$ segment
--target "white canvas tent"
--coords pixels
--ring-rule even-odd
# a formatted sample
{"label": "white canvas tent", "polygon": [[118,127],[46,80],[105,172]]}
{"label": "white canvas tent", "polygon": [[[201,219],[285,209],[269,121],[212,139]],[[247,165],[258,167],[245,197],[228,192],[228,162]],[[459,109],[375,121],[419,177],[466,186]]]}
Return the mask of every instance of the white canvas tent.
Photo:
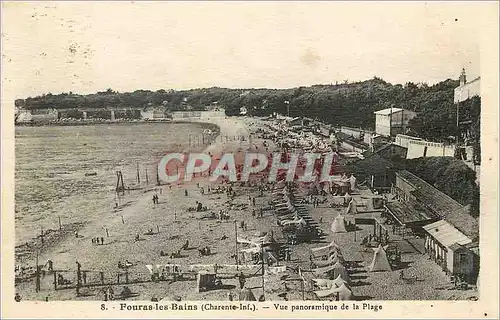
{"label": "white canvas tent", "polygon": [[338,260],[336,263],[330,266],[319,268],[313,269],[314,273],[318,275],[328,274],[331,279],[335,279],[336,278],[340,275],[344,280],[348,281],[349,277],[345,268]]}
{"label": "white canvas tent", "polygon": [[374,250],[374,254],[373,259],[369,267],[369,271],[371,272],[382,271],[392,271],[392,269],[387,257],[385,249],[388,247],[383,248],[380,244],[379,246],[380,247],[372,249]]}
{"label": "white canvas tent", "polygon": [[351,175],[349,179],[350,185],[351,190],[355,190],[356,186],[356,177],[355,179],[354,175]]}
{"label": "white canvas tent", "polygon": [[314,291],[317,297],[321,298],[332,297],[336,297],[337,301],[342,301],[351,300],[353,296],[351,291],[344,283],[337,287],[331,287],[330,289],[324,290]]}
{"label": "white canvas tent", "polygon": [[357,212],[357,205],[356,201],[352,198],[348,204],[348,206],[346,210],[346,214],[356,214]]}
{"label": "white canvas tent", "polygon": [[339,250],[339,246],[335,243],[335,240],[332,240],[328,245],[321,247],[313,248],[310,250],[314,253],[312,254],[317,256],[320,255],[324,255],[328,254],[331,250]]}
{"label": "white canvas tent", "polygon": [[334,220],[332,223],[331,227],[331,231],[334,233],[342,233],[347,232],[345,223],[345,219],[343,215],[338,215]]}

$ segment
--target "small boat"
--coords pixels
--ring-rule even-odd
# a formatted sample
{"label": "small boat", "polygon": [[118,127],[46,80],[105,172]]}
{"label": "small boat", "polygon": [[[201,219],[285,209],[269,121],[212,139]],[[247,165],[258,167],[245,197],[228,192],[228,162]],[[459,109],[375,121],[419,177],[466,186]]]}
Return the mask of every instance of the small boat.
{"label": "small boat", "polygon": [[85,173],[85,176],[97,176],[97,172],[87,172],[89,173]]}

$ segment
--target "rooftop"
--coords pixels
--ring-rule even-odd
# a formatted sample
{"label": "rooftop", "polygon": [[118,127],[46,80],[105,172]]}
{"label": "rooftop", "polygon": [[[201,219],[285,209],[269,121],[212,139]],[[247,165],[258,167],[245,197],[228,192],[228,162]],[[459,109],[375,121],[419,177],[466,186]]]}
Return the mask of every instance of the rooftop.
{"label": "rooftop", "polygon": [[451,224],[443,220],[441,220],[436,222],[429,224],[423,227],[426,231],[444,246],[449,247],[456,243],[460,245],[464,245],[468,244],[473,241],[470,239]]}
{"label": "rooftop", "polygon": [[376,114],[383,115],[388,115],[392,113],[396,113],[401,111],[404,109],[398,108],[386,108],[388,109],[384,109],[377,111],[373,112]]}
{"label": "rooftop", "polygon": [[418,200],[420,202],[441,218],[447,221],[473,240],[477,239],[479,232],[479,225],[477,219],[473,217],[469,214],[469,208],[460,204],[449,196],[434,187],[422,179],[408,171],[403,170],[396,173],[397,176],[403,179],[414,187],[415,189],[412,193]]}
{"label": "rooftop", "polygon": [[438,218],[434,214],[421,205],[414,201],[411,201],[407,203],[397,201],[395,202],[387,203],[386,207],[395,218],[402,224],[408,224],[430,220]]}
{"label": "rooftop", "polygon": [[430,207],[432,211],[433,211],[441,217],[445,216],[450,212],[462,209],[462,205],[424,180],[410,172],[406,170],[403,170],[396,173],[397,177],[398,176],[414,187],[413,195]]}

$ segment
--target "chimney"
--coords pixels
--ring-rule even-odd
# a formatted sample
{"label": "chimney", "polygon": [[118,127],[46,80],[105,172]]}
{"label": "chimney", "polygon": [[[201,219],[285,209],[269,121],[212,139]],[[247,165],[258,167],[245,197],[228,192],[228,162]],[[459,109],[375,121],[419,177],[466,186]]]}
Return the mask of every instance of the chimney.
{"label": "chimney", "polygon": [[461,74],[459,78],[460,82],[460,86],[464,85],[466,82],[466,75],[465,68],[463,68]]}

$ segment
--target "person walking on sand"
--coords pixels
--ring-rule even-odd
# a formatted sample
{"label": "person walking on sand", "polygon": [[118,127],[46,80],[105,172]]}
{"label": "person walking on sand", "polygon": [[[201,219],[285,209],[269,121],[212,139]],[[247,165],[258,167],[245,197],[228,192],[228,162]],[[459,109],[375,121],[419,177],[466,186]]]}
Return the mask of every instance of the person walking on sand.
{"label": "person walking on sand", "polygon": [[53,261],[50,259],[47,260],[48,267],[48,271],[53,271]]}
{"label": "person walking on sand", "polygon": [[153,204],[156,204],[156,198],[154,194],[152,197]]}
{"label": "person walking on sand", "polygon": [[184,193],[186,197],[188,196],[188,192],[185,188]]}
{"label": "person walking on sand", "polygon": [[96,243],[99,245],[100,244],[99,237],[96,238]]}
{"label": "person walking on sand", "polygon": [[101,245],[105,244],[104,243],[104,237],[99,238],[101,239]]}

